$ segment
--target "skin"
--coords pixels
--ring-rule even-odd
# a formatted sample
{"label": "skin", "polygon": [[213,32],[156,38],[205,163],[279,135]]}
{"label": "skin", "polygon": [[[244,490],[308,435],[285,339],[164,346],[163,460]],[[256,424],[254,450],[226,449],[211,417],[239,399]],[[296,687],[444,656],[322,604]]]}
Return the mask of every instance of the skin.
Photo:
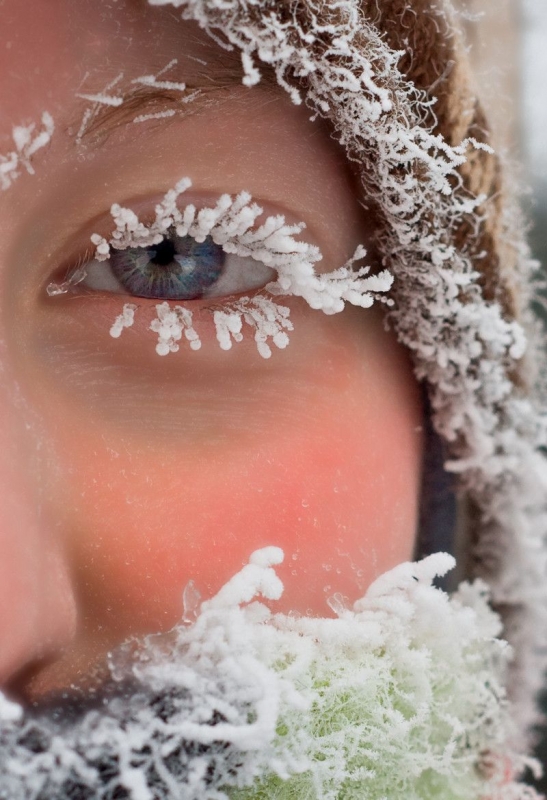
{"label": "skin", "polygon": [[126,297],[101,293],[48,298],[45,287],[86,251],[91,233],[113,231],[109,208],[113,201],[151,213],[156,202],[186,174],[194,183],[184,202],[212,205],[221,193],[248,190],[268,214],[277,213],[308,225],[302,238],[322,248],[321,271],[337,269],[373,232],[373,223],[356,199],[355,183],[342,152],[307,109],[293,105],[281,91],[266,85],[248,89],[239,85],[211,90],[211,102],[161,124],[151,122],[117,127],[108,137],[75,144],[75,134],[88,103],[74,93],[100,91],[123,70],[125,87],[138,75],[155,73],[176,56],[180,59],[168,78],[211,88],[223,76],[226,56],[190,23],[174,23],[175,12],[132,2],[51,0],[47,4],[6,0],[0,7],[3,47],[0,51],[0,153],[10,152],[12,125],[37,121],[46,108],[56,120],[56,132],[50,145],[33,157],[34,176],[24,173],[0,198],[0,682],[11,695],[32,701],[69,686],[90,684],[95,664],[128,635],[167,630],[181,618],[183,586],[192,578],[204,598],[213,595],[259,546],[282,546],[287,560],[278,571],[287,589],[277,608],[326,615],[326,598],[338,591],[354,602],[378,574],[413,556],[422,450],[420,395],[405,352],[385,329],[381,309],[348,309],[332,317],[310,309],[303,300],[286,298],[294,328],[288,348],[262,360],[249,333],[229,353],[219,350],[208,303],[191,303],[204,347],[159,358],[148,324],[155,316],[154,301],[141,301],[135,325],[117,341],[107,334]]}

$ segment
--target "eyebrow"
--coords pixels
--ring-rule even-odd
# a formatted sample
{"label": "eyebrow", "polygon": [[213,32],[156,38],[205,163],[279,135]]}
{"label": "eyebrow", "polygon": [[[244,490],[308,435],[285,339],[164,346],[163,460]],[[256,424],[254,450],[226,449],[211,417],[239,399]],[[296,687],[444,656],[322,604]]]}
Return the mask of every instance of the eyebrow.
{"label": "eyebrow", "polygon": [[[115,130],[126,125],[149,121],[164,122],[184,118],[215,106],[224,99],[229,100],[235,89],[240,88],[247,91],[241,80],[243,76],[239,56],[236,63],[231,52],[226,54],[232,58],[227,59],[220,72],[216,63],[212,75],[205,72],[194,74],[191,79],[185,82],[186,88],[175,90],[161,86],[138,83],[123,94],[123,101],[117,105],[103,104],[96,104],[85,130],[77,140],[78,144],[85,141],[89,146],[99,146]],[[259,86],[279,95],[279,88],[273,71],[265,68]],[[79,121],[68,126],[69,134],[80,128],[82,115]]]}

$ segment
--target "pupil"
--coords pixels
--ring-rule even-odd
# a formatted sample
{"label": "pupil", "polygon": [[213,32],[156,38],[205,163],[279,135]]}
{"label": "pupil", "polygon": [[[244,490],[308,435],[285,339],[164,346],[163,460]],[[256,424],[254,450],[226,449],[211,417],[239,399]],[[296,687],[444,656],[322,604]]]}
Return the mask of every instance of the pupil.
{"label": "pupil", "polygon": [[154,247],[154,255],[151,259],[151,263],[161,266],[168,266],[173,260],[176,253],[176,249],[174,243],[169,239],[167,238]]}

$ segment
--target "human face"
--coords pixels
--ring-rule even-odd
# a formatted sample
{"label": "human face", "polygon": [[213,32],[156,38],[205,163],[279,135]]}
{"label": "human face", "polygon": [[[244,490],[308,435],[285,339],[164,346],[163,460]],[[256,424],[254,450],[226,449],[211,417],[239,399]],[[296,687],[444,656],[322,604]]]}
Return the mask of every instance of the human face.
{"label": "human face", "polygon": [[[3,46],[0,50],[0,154],[13,149],[12,126],[39,120],[46,109],[56,122],[51,142],[32,156],[33,175],[24,170],[0,195],[0,554],[0,682],[14,694],[33,701],[69,685],[84,685],[107,651],[130,635],[170,629],[181,616],[181,590],[193,579],[204,598],[211,595],[260,547],[274,543],[287,554],[280,573],[286,588],[278,608],[324,615],[326,596],[338,592],[356,600],[375,576],[411,556],[414,544],[421,457],[421,404],[406,355],[385,329],[381,310],[348,308],[333,317],[313,310],[301,298],[283,298],[295,327],[288,347],[263,360],[250,335],[226,353],[217,346],[207,302],[197,302],[204,347],[158,357],[149,327],[156,303],[143,300],[135,325],[118,340],[107,333],[127,297],[100,292],[48,297],[46,287],[64,266],[77,263],[93,232],[113,230],[108,208],[115,202],[148,210],[185,174],[194,182],[187,202],[211,206],[223,192],[249,191],[268,213],[307,223],[303,238],[322,249],[321,272],[340,267],[374,232],[373,221],[359,204],[346,157],[323,126],[269,82],[249,89],[240,84],[238,62],[174,12],[124,0],[52,0],[46,4],[6,0],[0,7]],[[123,77],[107,94],[121,96],[138,76],[155,74],[176,57],[167,79],[201,90],[193,102],[164,101],[176,115],[134,124],[134,117],[160,110],[157,97],[144,109],[142,98],[110,110],[109,133],[103,136],[94,119],[82,138],[80,123],[91,102],[76,94],[97,94],[123,71]]]}

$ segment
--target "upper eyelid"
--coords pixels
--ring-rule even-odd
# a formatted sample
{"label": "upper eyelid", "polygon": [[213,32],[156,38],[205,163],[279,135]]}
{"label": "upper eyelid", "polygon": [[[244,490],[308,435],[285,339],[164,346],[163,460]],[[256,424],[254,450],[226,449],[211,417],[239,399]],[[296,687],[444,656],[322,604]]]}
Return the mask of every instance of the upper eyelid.
{"label": "upper eyelid", "polygon": [[[69,234],[59,246],[55,248],[48,259],[53,269],[41,277],[44,291],[48,283],[65,280],[83,259],[92,260],[95,249],[89,237],[96,232],[108,240],[114,229],[110,206],[95,215],[78,228],[76,232]],[[282,203],[259,197],[253,197],[253,201],[259,204],[265,210],[261,222],[271,216],[282,214],[291,225],[303,221],[306,226],[302,239],[317,246],[319,237],[312,226],[292,209],[288,208]],[[143,223],[148,224],[155,218],[154,209],[166,194],[165,188],[144,193],[140,193],[118,202],[118,205],[135,211]],[[181,207],[192,203],[198,208],[210,208],[224,192],[206,190],[193,186],[182,196],[187,198]]]}
{"label": "upper eyelid", "polygon": [[293,294],[304,297],[312,308],[322,308],[327,313],[335,313],[343,308],[343,300],[324,288],[316,277],[314,264],[323,258],[318,246],[296,238],[306,227],[305,223],[288,224],[284,215],[272,215],[263,220],[264,209],[254,200],[249,192],[243,191],[236,195],[222,194],[214,205],[198,208],[190,202],[182,208],[179,199],[193,184],[187,176],[179,180],[173,189],[168,191],[154,209],[155,219],[150,225],[145,225],[133,209],[115,204],[111,207],[111,215],[117,227],[109,240],[94,232],[90,239],[96,246],[95,258],[99,261],[107,260],[113,250],[121,250],[127,248],[152,246],[162,241],[167,231],[172,228],[178,236],[189,236],[202,243],[208,236],[227,253],[252,258],[277,271],[277,278],[268,284],[269,291],[276,294]]}
{"label": "upper eyelid", "polygon": [[198,209],[191,203],[180,209],[178,200],[192,185],[192,181],[186,177],[179,180],[173,189],[169,190],[155,207],[155,220],[149,227],[143,224],[134,210],[114,204],[110,210],[117,228],[109,240],[97,234],[91,236],[98,260],[107,260],[112,248],[116,250],[158,244],[172,226],[178,236],[190,235],[201,243],[209,236],[228,253],[256,259],[277,272],[277,279],[268,285],[268,291],[275,295],[292,295],[303,298],[311,308],[321,310],[328,315],[338,313],[344,309],[346,302],[366,308],[370,307],[378,297],[384,302],[391,303],[384,295],[391,287],[394,278],[387,270],[371,275],[369,266],[362,266],[355,270],[354,265],[365,257],[368,251],[361,245],[357,246],[352,256],[338,268],[322,275],[316,273],[315,262],[322,260],[322,253],[316,245],[295,238],[305,227],[305,223],[287,224],[284,215],[270,216],[255,228],[255,223],[262,220],[263,208],[253,201],[251,194],[244,191],[234,197],[227,194],[221,195],[215,204]]}

